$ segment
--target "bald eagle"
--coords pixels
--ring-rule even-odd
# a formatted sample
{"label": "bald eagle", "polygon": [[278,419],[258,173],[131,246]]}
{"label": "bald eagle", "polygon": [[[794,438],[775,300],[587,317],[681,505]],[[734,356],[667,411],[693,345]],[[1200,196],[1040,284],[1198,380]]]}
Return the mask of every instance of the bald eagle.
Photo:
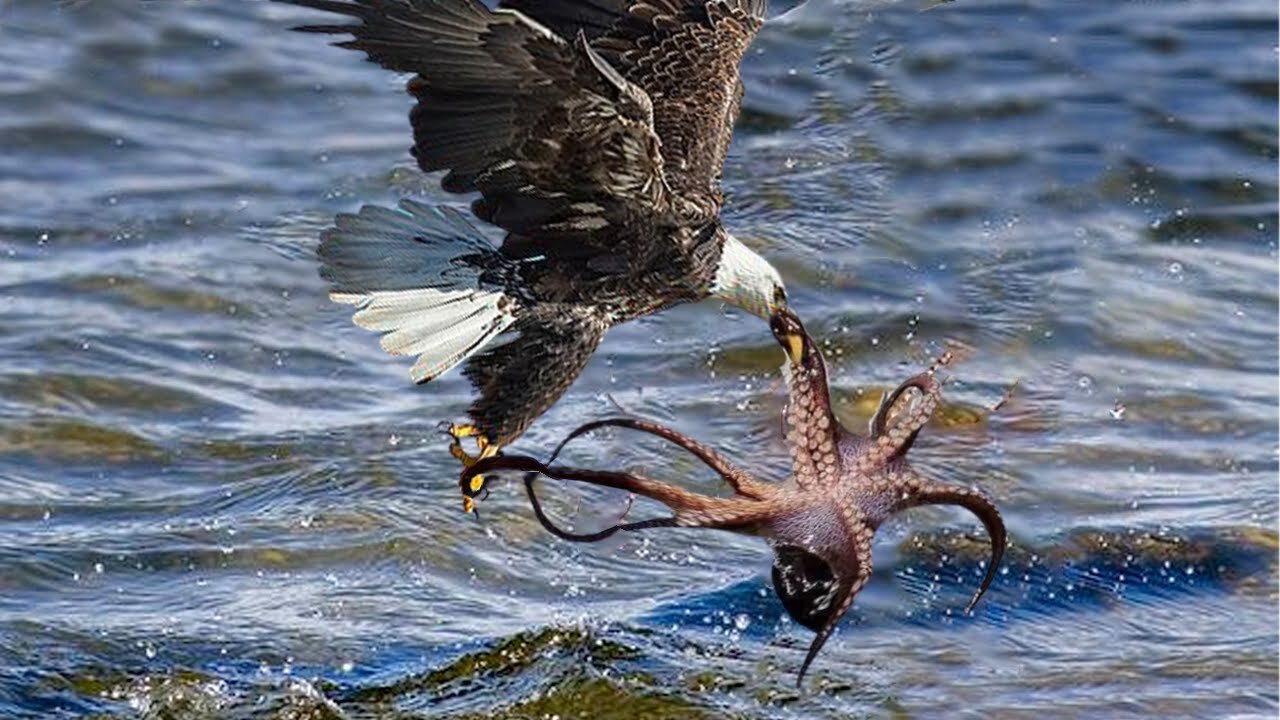
{"label": "bald eagle", "polygon": [[[395,209],[367,206],[357,213],[340,215],[323,234],[319,255],[333,301],[354,306],[354,323],[383,334],[381,345],[390,353],[418,356],[410,375],[424,384],[465,360],[464,373],[478,392],[467,425],[453,426],[455,455],[468,462],[455,439],[473,434],[484,457],[513,441],[571,385],[612,325],[712,295],[764,318],[786,306],[785,286],[774,267],[727,231],[720,222],[722,170],[743,92],[738,65],[764,21],[765,0],[504,0],[492,10],[477,0],[281,0],[355,18],[359,24],[307,25],[297,30],[350,35],[336,45],[357,50],[387,69],[415,74],[406,87],[417,102],[410,114],[416,162],[424,171],[444,171],[444,191],[480,194],[470,207],[475,217],[506,232],[500,247],[494,247],[461,212],[405,200]],[[484,484],[463,487],[466,508]]]}

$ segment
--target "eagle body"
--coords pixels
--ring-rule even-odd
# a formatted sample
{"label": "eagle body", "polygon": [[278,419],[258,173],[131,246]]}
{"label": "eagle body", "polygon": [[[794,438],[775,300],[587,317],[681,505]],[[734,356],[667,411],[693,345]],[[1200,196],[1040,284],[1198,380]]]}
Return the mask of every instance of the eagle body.
{"label": "eagle body", "polygon": [[358,50],[390,71],[414,73],[406,88],[417,102],[409,115],[415,141],[411,151],[423,171],[445,171],[440,184],[448,192],[478,195],[470,206],[475,219],[506,231],[497,248],[458,210],[403,201],[397,209],[366,206],[357,213],[340,215],[323,235],[318,255],[334,301],[353,305],[355,323],[383,333],[382,345],[388,352],[418,356],[410,375],[423,384],[465,360],[464,373],[479,393],[470,411],[472,423],[490,446],[509,444],[558,399],[581,371],[610,326],[681,303],[716,296],[764,317],[786,303],[782,282],[774,267],[724,229],[720,221],[720,178],[743,91],[737,66],[764,19],[764,0],[504,0],[493,10],[476,0],[280,0],[354,18],[357,24],[307,25],[298,30],[351,36],[337,45]]}

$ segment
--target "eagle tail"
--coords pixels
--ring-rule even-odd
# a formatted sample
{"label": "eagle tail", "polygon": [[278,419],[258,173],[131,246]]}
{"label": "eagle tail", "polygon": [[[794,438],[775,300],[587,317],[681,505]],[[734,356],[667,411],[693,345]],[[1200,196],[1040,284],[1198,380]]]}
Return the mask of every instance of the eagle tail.
{"label": "eagle tail", "polygon": [[430,206],[403,199],[397,209],[365,205],[357,214],[340,214],[322,234],[319,250],[322,277],[331,284],[331,300],[354,306],[353,322],[362,327],[384,333],[380,345],[391,354],[419,356],[410,373],[417,384],[433,380],[482,348],[516,321],[521,307],[510,286],[518,277],[515,262],[500,254],[488,240],[457,211],[447,206]]}

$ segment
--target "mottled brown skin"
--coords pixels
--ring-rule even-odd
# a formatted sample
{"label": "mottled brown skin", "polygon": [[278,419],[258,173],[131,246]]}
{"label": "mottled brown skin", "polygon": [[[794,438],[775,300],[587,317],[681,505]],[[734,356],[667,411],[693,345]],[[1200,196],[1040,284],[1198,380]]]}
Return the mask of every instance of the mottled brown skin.
{"label": "mottled brown skin", "polygon": [[[935,372],[950,359],[946,354],[930,369],[905,381],[882,401],[865,437],[843,428],[832,413],[825,367],[822,355],[795,316],[786,310],[773,316],[770,327],[789,358],[785,367],[791,394],[784,415],[793,462],[791,477],[779,484],[760,481],[715,451],[669,428],[633,418],[602,420],[579,427],[563,441],[546,464],[525,456],[508,455],[485,459],[463,473],[463,481],[474,474],[505,470],[529,471],[524,480],[536,514],[545,527],[560,538],[576,541],[598,541],[619,531],[659,527],[699,527],[723,529],[765,537],[775,549],[774,587],[787,612],[797,621],[817,633],[799,673],[797,685],[855,597],[871,576],[872,539],[877,528],[893,514],[922,504],[961,505],[980,519],[989,533],[993,554],[984,579],[965,611],[971,611],[993,580],[1006,544],[1005,527],[996,507],[979,491],[930,481],[915,472],[904,457],[940,402],[942,385]],[[693,453],[726,480],[736,494],[726,498],[712,497],[630,473],[573,468],[552,464],[567,442],[594,429],[611,426],[629,428],[663,437]],[[661,502],[674,511],[672,517],[617,525],[593,534],[573,534],[557,528],[545,515],[532,488],[535,473],[625,490]]]}

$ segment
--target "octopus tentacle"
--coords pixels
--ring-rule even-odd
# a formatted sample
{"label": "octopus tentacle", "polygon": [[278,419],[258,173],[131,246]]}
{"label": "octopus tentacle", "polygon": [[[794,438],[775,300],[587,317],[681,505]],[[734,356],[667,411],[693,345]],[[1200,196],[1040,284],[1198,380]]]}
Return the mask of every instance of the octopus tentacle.
{"label": "octopus tentacle", "polygon": [[[941,403],[942,383],[935,378],[930,371],[908,378],[883,400],[870,425],[870,434],[876,444],[876,451],[866,454],[863,470],[869,470],[870,466],[902,457],[910,450],[921,430],[928,422]],[[920,391],[923,395],[913,404],[914,397],[900,403],[905,394],[912,389]],[[895,418],[895,413],[901,413],[899,417]]]}
{"label": "octopus tentacle", "polygon": [[[464,471],[463,475],[488,473],[504,470],[513,470],[542,474],[553,479],[570,480],[623,490],[661,502],[673,511],[674,517],[667,519],[672,526],[687,527],[742,528],[762,522],[778,512],[777,504],[764,502],[740,496],[721,498],[695,493],[667,483],[629,473],[585,469],[547,465],[527,456],[517,455],[504,455],[483,460]],[[615,531],[602,531],[601,540]],[[526,487],[531,480],[526,476]],[[629,529],[626,524],[618,529]],[[638,525],[630,529],[643,529]]]}
{"label": "octopus tentacle", "polygon": [[536,517],[545,529],[560,539],[573,542],[594,542],[606,539],[621,530],[632,531],[660,527],[673,527],[677,525],[676,518],[656,518],[648,520],[615,525],[593,533],[573,533],[556,526],[545,513],[535,492],[533,484],[537,473],[529,472],[523,477],[527,493]]}
{"label": "octopus tentacle", "polygon": [[511,454],[481,460],[464,472],[469,475],[505,470],[513,470],[538,473],[554,479],[570,480],[623,490],[654,499],[678,511],[685,509],[704,509],[708,501],[718,499],[688,491],[670,484],[630,473],[576,468],[555,465],[549,466],[531,457]]}
{"label": "octopus tentacle", "polygon": [[979,588],[965,609],[966,613],[971,612],[990,586],[1001,562],[1007,543],[1007,532],[1002,518],[996,506],[982,493],[976,490],[926,480],[917,477],[902,493],[900,502],[896,504],[894,511],[925,505],[952,505],[964,508],[980,520],[988,533],[991,546],[991,559]]}
{"label": "octopus tentacle", "polygon": [[[898,403],[907,390],[914,388],[923,392],[927,396],[935,396],[940,403],[941,386],[946,380],[939,381],[936,376],[938,370],[952,362],[955,357],[953,351],[947,350],[932,362],[925,371],[908,379],[892,392],[883,398],[874,416],[870,422],[869,433],[874,440],[885,434],[890,420],[899,412],[909,412],[911,408],[909,403],[904,407],[899,408]],[[913,421],[919,417],[917,413],[912,416]],[[913,442],[915,436],[914,432],[909,438]],[[929,411],[930,415],[936,405]],[[927,413],[923,418],[927,421]]]}
{"label": "octopus tentacle", "polygon": [[788,361],[783,367],[789,390],[789,398],[783,412],[787,443],[791,449],[793,474],[796,485],[803,489],[819,486],[832,486],[838,483],[841,471],[841,461],[838,449],[841,428],[832,411],[826,368],[822,355],[797,318],[790,314],[775,314],[771,319],[771,329],[786,353]]}
{"label": "octopus tentacle", "polygon": [[871,531],[854,534],[854,541],[851,550],[856,559],[852,566],[852,574],[840,578],[840,589],[833,595],[838,603],[814,637],[797,676],[796,686],[801,687],[806,673],[839,622],[851,606],[855,597],[871,578],[872,572],[871,551]]}
{"label": "octopus tentacle", "polygon": [[775,493],[774,487],[756,479],[718,451],[671,428],[649,421],[630,418],[609,418],[585,424],[576,429],[562,441],[548,462],[552,462],[569,441],[586,433],[602,427],[619,427],[636,430],[660,437],[688,451],[723,478],[736,493],[755,499],[764,499]]}

